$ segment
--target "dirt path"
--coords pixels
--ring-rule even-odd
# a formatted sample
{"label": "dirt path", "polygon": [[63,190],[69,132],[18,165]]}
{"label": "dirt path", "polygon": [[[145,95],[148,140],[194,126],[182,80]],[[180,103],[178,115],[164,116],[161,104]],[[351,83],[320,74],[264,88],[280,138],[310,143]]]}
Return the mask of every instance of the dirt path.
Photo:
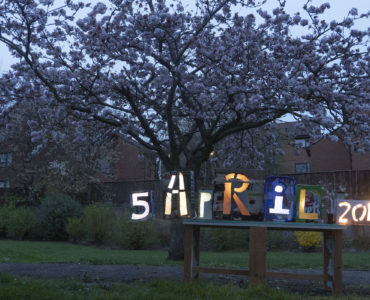
{"label": "dirt path", "polygon": [[[17,276],[22,276],[40,279],[77,279],[89,282],[115,282],[132,283],[138,281],[150,281],[161,278],[164,278],[181,281],[183,278],[183,269],[179,267],[139,266],[115,265],[66,264],[54,263],[41,263],[37,264],[29,263],[0,263],[0,272],[11,274]],[[364,271],[344,270],[343,274],[344,294],[356,294],[362,296],[370,296],[370,271]],[[268,280],[268,284],[272,286],[284,288],[294,292],[315,295],[331,294],[324,290],[321,282],[302,280]],[[235,284],[241,286],[248,286],[248,278],[241,276],[234,276],[215,274],[201,274],[199,278],[219,284]],[[321,270],[307,269],[302,269],[298,270],[278,270],[286,272],[295,272],[311,274],[321,274]]]}

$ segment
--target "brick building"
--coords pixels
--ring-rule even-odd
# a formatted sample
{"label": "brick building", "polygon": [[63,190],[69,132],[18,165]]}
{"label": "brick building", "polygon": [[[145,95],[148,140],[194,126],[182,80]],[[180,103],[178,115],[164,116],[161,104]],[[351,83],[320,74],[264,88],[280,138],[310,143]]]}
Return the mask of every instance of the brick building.
{"label": "brick building", "polygon": [[108,166],[110,170],[111,176],[110,178],[102,178],[102,182],[114,182],[133,181],[137,181],[154,180],[156,177],[156,156],[153,152],[149,151],[138,145],[130,143],[126,143],[122,141],[119,141],[115,149],[115,160]]}
{"label": "brick building", "polygon": [[344,171],[353,170],[370,170],[370,152],[363,153],[353,152],[346,148],[344,144],[340,142],[335,142],[325,138],[313,144],[310,144],[308,136],[298,136],[295,140],[295,144],[293,145],[286,144],[282,147],[286,155],[276,160],[278,173],[285,174],[315,173],[320,172]]}

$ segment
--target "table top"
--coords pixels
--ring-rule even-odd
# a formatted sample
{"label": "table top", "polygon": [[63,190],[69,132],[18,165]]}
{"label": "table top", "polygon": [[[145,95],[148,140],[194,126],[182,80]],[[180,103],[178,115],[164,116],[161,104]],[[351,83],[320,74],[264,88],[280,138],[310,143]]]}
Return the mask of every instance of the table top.
{"label": "table top", "polygon": [[264,227],[268,229],[294,230],[311,231],[321,231],[344,230],[348,228],[342,225],[334,224],[313,223],[295,222],[282,222],[260,221],[242,221],[226,220],[204,219],[184,219],[183,222],[184,225],[188,225],[210,227],[224,227],[243,228],[260,227]]}

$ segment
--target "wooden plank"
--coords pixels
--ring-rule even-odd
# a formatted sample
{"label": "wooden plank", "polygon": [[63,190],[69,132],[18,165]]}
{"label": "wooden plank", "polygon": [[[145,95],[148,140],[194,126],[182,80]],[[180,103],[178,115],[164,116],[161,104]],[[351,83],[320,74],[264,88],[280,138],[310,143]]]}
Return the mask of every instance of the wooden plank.
{"label": "wooden plank", "polygon": [[340,230],[344,230],[348,228],[342,225],[334,224],[309,223],[287,222],[274,222],[252,221],[243,221],[221,220],[213,220],[191,219],[187,219],[183,221],[183,224],[188,225],[193,225],[209,227],[223,227],[244,228],[263,227],[271,229],[291,230],[312,231],[321,231]]}
{"label": "wooden plank", "polygon": [[266,283],[266,243],[267,229],[263,227],[250,227],[249,253],[250,281],[250,285],[258,285]]}
{"label": "wooden plank", "polygon": [[278,279],[288,279],[307,280],[327,281],[332,279],[331,276],[327,275],[309,274],[296,273],[280,272],[276,272],[270,271],[265,273],[267,278]]}
{"label": "wooden plank", "polygon": [[334,260],[333,265],[334,269],[333,272],[333,292],[335,296],[340,296],[342,293],[342,232],[340,231],[335,231],[334,233],[333,231],[334,243]]}
{"label": "wooden plank", "polygon": [[207,273],[225,274],[238,275],[244,275],[248,276],[250,273],[248,269],[229,269],[225,268],[209,267],[193,267],[193,271],[194,270],[198,272]]}

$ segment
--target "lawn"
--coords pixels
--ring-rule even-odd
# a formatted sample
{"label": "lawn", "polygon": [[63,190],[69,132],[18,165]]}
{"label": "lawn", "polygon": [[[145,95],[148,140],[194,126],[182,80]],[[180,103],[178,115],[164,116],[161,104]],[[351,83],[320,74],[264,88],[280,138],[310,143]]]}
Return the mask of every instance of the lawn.
{"label": "lawn", "polygon": [[[303,295],[293,294],[281,289],[273,288],[265,286],[242,288],[235,285],[216,285],[201,281],[189,283],[181,282],[175,282],[168,280],[158,280],[149,283],[140,281],[133,284],[116,284],[64,280],[37,280],[25,278],[18,278],[5,274],[0,274],[0,299],[38,299],[130,299],[225,299],[329,299],[333,297],[310,297]],[[360,297],[352,296],[348,296],[335,299],[361,299]]]}
{"label": "lawn", "polygon": [[[0,240],[0,262],[30,262],[34,263],[45,262],[80,263],[103,264],[139,265],[170,266],[181,266],[183,262],[179,262],[167,260],[167,252],[162,250],[116,250],[70,244],[71,243],[53,242],[19,241],[11,240]],[[309,253],[273,251],[267,253],[267,263],[269,269],[290,268],[320,268],[322,265],[322,257],[321,252]],[[201,252],[200,260],[202,265],[211,266],[248,267],[249,256],[247,252]],[[370,270],[370,252],[343,252],[343,263],[344,269]]]}

